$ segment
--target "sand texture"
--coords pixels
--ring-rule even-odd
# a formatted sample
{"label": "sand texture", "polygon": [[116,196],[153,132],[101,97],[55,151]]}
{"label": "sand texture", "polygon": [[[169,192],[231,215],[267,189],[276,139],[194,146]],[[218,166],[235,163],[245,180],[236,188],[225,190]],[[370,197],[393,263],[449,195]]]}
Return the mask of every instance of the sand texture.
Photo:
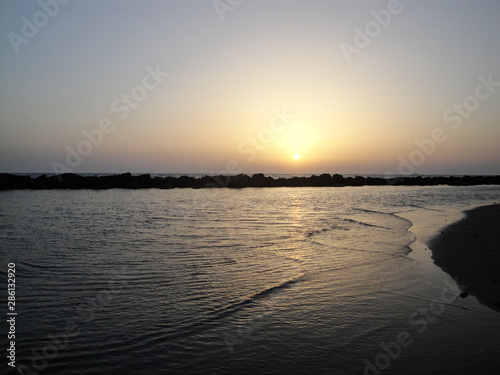
{"label": "sand texture", "polygon": [[481,303],[495,310],[500,312],[500,230],[499,226],[500,218],[500,205],[496,205],[479,207],[466,212],[465,218],[445,228],[441,234],[429,243],[429,247],[432,251],[432,257],[435,263],[455,279],[463,291],[461,296],[466,299],[468,295],[475,295]]}

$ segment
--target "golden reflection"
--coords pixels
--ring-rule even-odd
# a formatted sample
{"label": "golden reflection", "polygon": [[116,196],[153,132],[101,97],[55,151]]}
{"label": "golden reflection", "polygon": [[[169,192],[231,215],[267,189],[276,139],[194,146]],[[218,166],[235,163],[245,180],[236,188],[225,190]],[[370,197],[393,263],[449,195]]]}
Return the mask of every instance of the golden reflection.
{"label": "golden reflection", "polygon": [[305,224],[304,209],[304,203],[302,194],[294,189],[290,189],[287,193],[282,196],[282,206],[284,209],[284,213],[291,225],[289,234],[292,241],[290,248],[286,250],[286,254],[281,254],[295,261],[301,262],[304,258],[305,254],[303,250],[303,242],[306,236],[307,236]]}

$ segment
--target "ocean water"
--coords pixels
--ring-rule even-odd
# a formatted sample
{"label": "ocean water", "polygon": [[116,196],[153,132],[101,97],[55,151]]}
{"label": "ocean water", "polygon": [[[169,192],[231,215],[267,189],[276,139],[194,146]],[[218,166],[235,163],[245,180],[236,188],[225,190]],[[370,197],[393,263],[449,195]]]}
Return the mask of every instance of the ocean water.
{"label": "ocean water", "polygon": [[[334,374],[496,374],[500,364],[500,315],[477,302],[474,297],[457,298],[461,287],[432,263],[426,242],[446,225],[460,217],[463,207],[496,203],[500,201],[500,187],[389,187],[219,189],[35,191],[0,191],[0,276],[6,286],[7,263],[16,264],[16,370],[2,363],[0,374]],[[1,332],[8,332],[5,321]]]}

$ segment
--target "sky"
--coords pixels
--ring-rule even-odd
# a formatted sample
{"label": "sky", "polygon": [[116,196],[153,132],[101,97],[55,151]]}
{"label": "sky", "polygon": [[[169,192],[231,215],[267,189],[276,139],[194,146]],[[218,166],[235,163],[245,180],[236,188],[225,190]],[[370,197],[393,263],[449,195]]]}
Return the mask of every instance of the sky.
{"label": "sky", "polygon": [[334,173],[353,174],[500,174],[500,2],[496,0],[386,0],[140,0],[0,1],[0,172],[21,173],[125,173],[279,173],[302,174]]}

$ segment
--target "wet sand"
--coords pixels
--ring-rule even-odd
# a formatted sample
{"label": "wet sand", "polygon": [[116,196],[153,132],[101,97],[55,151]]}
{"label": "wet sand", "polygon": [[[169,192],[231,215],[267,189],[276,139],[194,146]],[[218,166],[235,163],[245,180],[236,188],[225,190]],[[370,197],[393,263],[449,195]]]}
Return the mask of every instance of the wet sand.
{"label": "wet sand", "polygon": [[435,263],[452,277],[460,286],[463,292],[460,297],[466,298],[470,295],[476,296],[480,303],[500,312],[500,232],[499,228],[500,216],[500,204],[488,206],[483,206],[467,211],[465,218],[445,228],[438,237],[430,241],[429,247],[432,251],[432,257]]}

